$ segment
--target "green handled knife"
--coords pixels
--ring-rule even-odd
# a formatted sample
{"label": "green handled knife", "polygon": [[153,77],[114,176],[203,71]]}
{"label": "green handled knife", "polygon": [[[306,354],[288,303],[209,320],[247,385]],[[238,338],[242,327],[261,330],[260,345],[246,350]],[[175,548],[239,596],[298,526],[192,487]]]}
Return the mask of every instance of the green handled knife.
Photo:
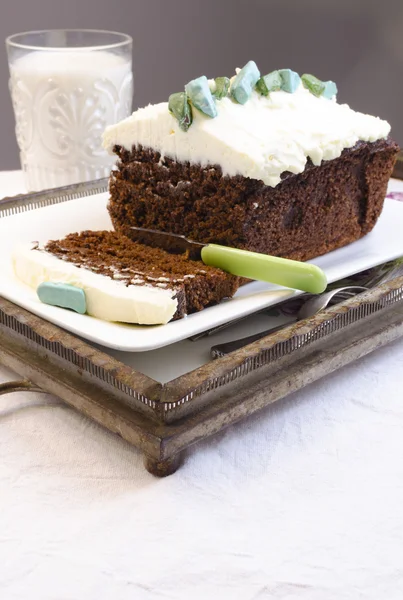
{"label": "green handled knife", "polygon": [[131,227],[131,240],[148,246],[160,248],[172,253],[187,253],[190,260],[201,260],[204,264],[222,269],[230,274],[250,279],[263,281],[316,294],[321,293],[326,289],[327,281],[325,273],[318,267],[311,264],[214,244],[204,244],[190,240],[184,236],[155,230],[136,227]]}

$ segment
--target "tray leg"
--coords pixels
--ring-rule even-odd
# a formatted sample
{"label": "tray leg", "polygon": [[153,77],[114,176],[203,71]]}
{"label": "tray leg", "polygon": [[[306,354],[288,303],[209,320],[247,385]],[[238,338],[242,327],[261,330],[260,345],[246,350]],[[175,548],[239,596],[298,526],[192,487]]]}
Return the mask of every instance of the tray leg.
{"label": "tray leg", "polygon": [[171,457],[161,460],[157,460],[157,459],[146,454],[144,456],[144,465],[148,472],[155,476],[160,477],[165,477],[170,475],[174,473],[179,467],[181,463],[181,452]]}

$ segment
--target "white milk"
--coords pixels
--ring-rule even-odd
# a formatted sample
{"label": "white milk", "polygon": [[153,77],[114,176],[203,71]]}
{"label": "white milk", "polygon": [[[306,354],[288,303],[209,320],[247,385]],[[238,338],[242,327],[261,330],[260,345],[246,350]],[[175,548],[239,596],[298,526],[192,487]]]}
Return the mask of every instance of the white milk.
{"label": "white milk", "polygon": [[76,182],[95,179],[107,176],[115,160],[102,149],[101,136],[106,126],[115,123],[131,114],[132,106],[133,80],[130,60],[112,52],[68,49],[57,51],[35,51],[18,58],[10,67],[10,88],[16,120],[16,132],[22,167],[26,175],[27,186],[30,191],[66,185]]}

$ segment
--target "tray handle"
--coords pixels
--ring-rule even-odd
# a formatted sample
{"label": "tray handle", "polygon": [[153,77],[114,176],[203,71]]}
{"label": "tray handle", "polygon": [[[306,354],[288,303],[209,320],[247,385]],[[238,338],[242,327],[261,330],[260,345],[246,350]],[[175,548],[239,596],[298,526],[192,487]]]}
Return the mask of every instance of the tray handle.
{"label": "tray handle", "polygon": [[0,385],[0,395],[16,392],[26,391],[31,392],[43,392],[43,390],[31,382],[27,380],[23,380],[19,381],[14,381],[6,382]]}

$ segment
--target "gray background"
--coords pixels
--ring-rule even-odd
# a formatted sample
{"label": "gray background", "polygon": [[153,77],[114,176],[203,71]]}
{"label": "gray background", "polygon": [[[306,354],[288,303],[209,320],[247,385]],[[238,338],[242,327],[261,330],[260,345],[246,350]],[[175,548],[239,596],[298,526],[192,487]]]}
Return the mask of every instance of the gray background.
{"label": "gray background", "polygon": [[[356,109],[386,118],[392,125],[393,137],[403,146],[403,122],[401,118],[403,90],[403,0],[244,0],[1,0],[0,37],[27,30],[54,28],[87,28],[116,30],[132,34],[134,41],[135,107],[167,99],[169,93],[180,90],[187,81],[203,73],[209,77],[232,74],[235,68],[253,58],[261,70],[267,72],[276,68],[291,68],[299,72],[310,72],[323,79],[333,79],[339,86],[339,101],[346,102]],[[8,72],[6,53],[3,47],[0,63],[0,125],[0,169],[19,168],[18,152],[14,132],[14,119],[7,86]]]}

